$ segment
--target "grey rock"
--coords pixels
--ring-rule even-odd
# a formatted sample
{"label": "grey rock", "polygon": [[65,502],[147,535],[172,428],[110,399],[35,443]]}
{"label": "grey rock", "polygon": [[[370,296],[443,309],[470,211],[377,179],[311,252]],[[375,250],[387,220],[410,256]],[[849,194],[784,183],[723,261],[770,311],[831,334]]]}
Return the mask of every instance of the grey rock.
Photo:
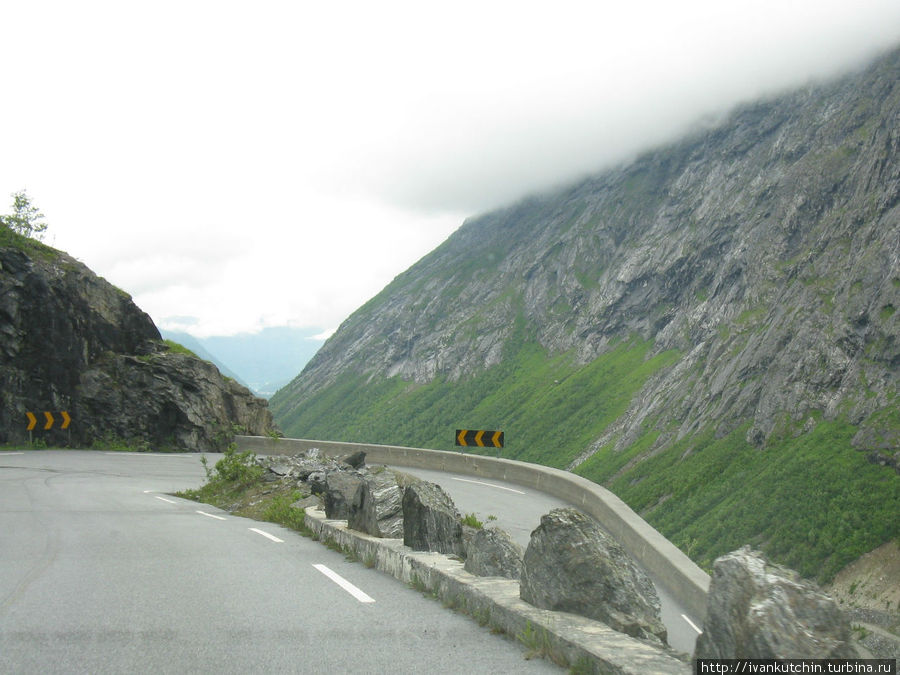
{"label": "grey rock", "polygon": [[404,544],[415,550],[437,552],[464,557],[465,553],[462,540],[462,528],[460,515],[450,497],[436,484],[424,481],[406,486],[402,500]]}
{"label": "grey rock", "polygon": [[308,487],[311,493],[317,495],[323,495],[327,488],[326,478],[328,474],[323,470],[318,470],[309,474],[306,481]]}
{"label": "grey rock", "polygon": [[544,515],[539,526],[534,530],[524,555],[520,589],[521,599],[540,608],[569,612],[604,622],[614,629],[642,639],[666,641],[666,630],[660,619],[660,603],[652,582],[617,542],[604,532],[595,520],[573,508],[561,508]]}
{"label": "grey rock", "polygon": [[286,478],[295,478],[301,481],[308,481],[311,475],[316,474],[314,481],[318,479],[323,484],[314,491],[321,492],[324,488],[324,476],[329,472],[347,467],[334,460],[322,457],[311,458],[305,453],[290,456],[283,456],[257,457],[257,463],[265,469],[267,476],[273,476],[277,479]]}
{"label": "grey rock", "polygon": [[339,458],[338,461],[355,469],[360,469],[365,466],[366,453],[360,449]]}
{"label": "grey rock", "polygon": [[396,475],[391,470],[384,470],[378,473],[364,475],[361,483],[358,487],[351,504],[348,519],[348,527],[378,537],[397,538],[403,537],[403,513],[402,506],[403,492],[398,484]]}
{"label": "grey rock", "polygon": [[291,504],[291,508],[302,509],[313,507],[320,507],[322,504],[320,498],[314,495],[309,495],[311,496],[304,497]]}
{"label": "grey rock", "polygon": [[857,658],[857,653],[851,643],[851,633],[848,621],[834,601],[811,582],[802,579],[792,570],[767,562],[762,554],[746,546],[715,560],[709,592],[705,632],[697,640],[694,658]]}
{"label": "grey rock", "polygon": [[472,541],[479,530],[462,522],[462,547],[465,552],[465,557],[468,557]]}
{"label": "grey rock", "polygon": [[514,542],[507,532],[499,528],[492,527],[477,530],[467,546],[465,568],[469,572],[478,576],[494,576],[518,580],[521,576],[523,550],[521,546]]}
{"label": "grey rock", "polygon": [[288,461],[279,461],[272,464],[267,467],[268,471],[279,477],[292,477],[295,473],[295,464]]}
{"label": "grey rock", "polygon": [[314,464],[302,464],[296,467],[295,471],[293,474],[299,481],[308,481],[310,476],[315,473],[324,471],[321,464],[316,463]]}
{"label": "grey rock", "polygon": [[359,487],[363,480],[359,473],[348,471],[334,471],[327,474],[325,478],[325,488],[322,494],[324,500],[326,515],[330,519],[348,519],[350,511],[350,506]]}

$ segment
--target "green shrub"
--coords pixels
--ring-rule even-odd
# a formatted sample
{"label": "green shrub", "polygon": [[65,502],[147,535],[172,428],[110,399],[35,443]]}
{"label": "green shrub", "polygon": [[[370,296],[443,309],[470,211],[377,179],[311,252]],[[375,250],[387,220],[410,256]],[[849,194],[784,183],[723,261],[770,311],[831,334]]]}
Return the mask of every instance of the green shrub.
{"label": "green shrub", "polygon": [[248,485],[262,478],[263,469],[256,464],[256,455],[251,451],[238,452],[235,445],[231,444],[224,453],[222,458],[217,462],[212,473],[212,482],[228,483],[235,487]]}
{"label": "green shrub", "polygon": [[475,513],[470,513],[465,515],[462,519],[462,524],[476,529],[483,529],[483,522],[478,519]]}
{"label": "green shrub", "polygon": [[309,534],[310,530],[305,523],[305,513],[303,509],[295,508],[291,505],[303,496],[298,491],[290,495],[277,495],[269,502],[262,514],[262,518],[267,521],[279,524],[304,534]]}

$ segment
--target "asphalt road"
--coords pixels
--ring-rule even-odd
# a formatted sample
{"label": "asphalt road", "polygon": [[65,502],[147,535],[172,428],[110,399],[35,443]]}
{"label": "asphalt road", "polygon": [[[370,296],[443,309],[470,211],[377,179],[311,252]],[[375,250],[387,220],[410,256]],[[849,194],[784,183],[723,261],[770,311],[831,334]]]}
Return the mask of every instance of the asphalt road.
{"label": "asphalt road", "polygon": [[386,576],[279,526],[243,519],[166,493],[201,485],[204,475],[198,456],[62,451],[32,451],[20,453],[0,452],[0,673],[532,673],[561,671],[547,660],[524,660],[524,648],[515,641],[491,634],[476,623]]}
{"label": "asphalt road", "polygon": [[[509,532],[512,538],[523,547],[527,547],[531,533],[540,523],[541,516],[553,509],[570,505],[563,501],[541,492],[517,484],[489,479],[481,480],[470,476],[435,471],[396,467],[399,471],[404,471],[440,485],[445,489],[463,515],[474,513],[478,519],[487,525],[495,525]],[[699,620],[689,614],[655,578],[654,582],[661,602],[661,617],[667,629],[669,644],[680,651],[691,654],[700,631]]]}

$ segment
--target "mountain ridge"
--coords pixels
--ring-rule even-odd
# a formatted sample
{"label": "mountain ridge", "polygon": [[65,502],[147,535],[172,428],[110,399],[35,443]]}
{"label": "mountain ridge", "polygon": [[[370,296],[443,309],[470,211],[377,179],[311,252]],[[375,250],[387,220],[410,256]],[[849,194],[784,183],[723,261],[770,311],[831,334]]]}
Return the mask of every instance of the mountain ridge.
{"label": "mountain ridge", "polygon": [[[762,475],[767,460],[786,474],[799,471],[791,451],[811,465],[825,460],[816,476],[774,478],[803,495],[852,465],[854,490],[885,488],[889,506],[900,513],[900,420],[895,399],[900,361],[896,309],[900,301],[900,51],[895,50],[856,74],[737,108],[722,124],[644,154],[622,167],[472,219],[348,318],[297,378],[272,399],[273,414],[288,435],[451,448],[453,427],[506,428],[510,456],[570,468],[613,489],[679,545],[706,562],[736,542],[738,532],[806,572],[823,566],[826,578],[852,558],[900,534],[879,506],[846,494],[809,496],[820,509],[851,499],[854,510],[876,509],[878,522],[849,545],[833,543],[841,528],[818,521],[795,551],[783,550],[815,513],[797,514],[790,538],[751,517],[731,535],[701,533],[681,515],[701,505],[718,518],[741,510],[724,491],[726,486],[756,504],[736,477],[740,470]],[[697,472],[710,471],[720,504],[701,499]],[[694,492],[670,487],[649,469],[679,473]],[[768,515],[782,517],[792,504],[787,490]],[[827,443],[828,460],[817,459],[814,443]]]}

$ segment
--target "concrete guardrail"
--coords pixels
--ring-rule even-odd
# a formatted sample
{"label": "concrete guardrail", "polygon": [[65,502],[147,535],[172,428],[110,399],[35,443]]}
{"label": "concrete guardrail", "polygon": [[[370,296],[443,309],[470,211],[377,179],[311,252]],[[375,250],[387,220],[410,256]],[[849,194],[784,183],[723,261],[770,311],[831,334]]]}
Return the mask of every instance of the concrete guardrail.
{"label": "concrete guardrail", "polygon": [[261,455],[293,455],[316,447],[326,455],[337,456],[363,449],[368,464],[382,464],[436,470],[508,481],[544,492],[569,503],[597,519],[620,544],[686,608],[701,621],[705,618],[710,577],[673,544],[641,518],[624,502],[608,490],[584,478],[567,471],[519,461],[462,453],[384,445],[248,436],[236,436],[236,445],[242,451],[250,450]]}

